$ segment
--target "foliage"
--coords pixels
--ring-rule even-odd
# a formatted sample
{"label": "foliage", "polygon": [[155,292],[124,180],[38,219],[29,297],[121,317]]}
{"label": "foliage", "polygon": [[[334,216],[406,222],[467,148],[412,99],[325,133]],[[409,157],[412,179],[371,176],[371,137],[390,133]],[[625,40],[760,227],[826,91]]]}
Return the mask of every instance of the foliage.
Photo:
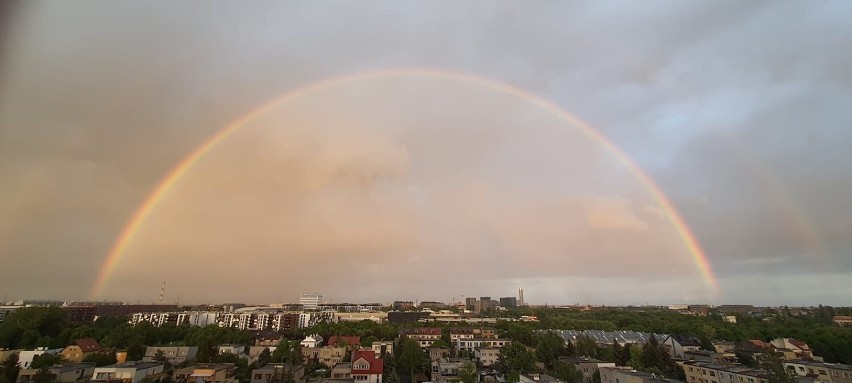
{"label": "foliage", "polygon": [[63,361],[62,357],[58,354],[43,353],[43,354],[35,356],[30,364],[30,368],[35,369],[47,368],[59,363]]}
{"label": "foliage", "polygon": [[458,375],[458,379],[460,383],[476,383],[478,378],[478,374],[476,366],[473,362],[467,361],[459,368]]}
{"label": "foliage", "polygon": [[552,370],[553,376],[567,383],[583,383],[583,376],[581,372],[577,371],[574,364],[561,361],[556,361]]}
{"label": "foliage", "polygon": [[417,342],[406,337],[402,337],[398,345],[399,350],[397,353],[396,364],[400,372],[409,379],[412,383],[416,383],[415,378],[416,373],[422,371],[427,359],[424,353]]}
{"label": "foliage", "polygon": [[65,345],[59,337],[68,324],[66,312],[58,307],[23,307],[9,313],[0,325],[0,347],[12,349],[20,348],[25,349],[30,349],[41,346],[54,347],[60,347]]}
{"label": "foliage", "polygon": [[772,352],[766,354],[761,358],[760,365],[767,373],[767,383],[795,383],[795,378],[794,374],[785,368],[783,364],[783,360],[780,353]]}
{"label": "foliage", "polygon": [[555,332],[548,331],[537,334],[536,355],[539,361],[543,362],[549,370],[554,368],[554,364],[560,356],[567,356],[565,351],[563,338]]}
{"label": "foliage", "polygon": [[11,353],[2,363],[2,375],[0,375],[4,380],[6,382],[12,383],[16,382],[17,378],[20,368],[18,365],[19,357],[18,353]]}
{"label": "foliage", "polygon": [[116,353],[90,353],[83,358],[82,362],[91,362],[95,363],[96,367],[105,366],[115,364],[117,363]]}
{"label": "foliage", "polygon": [[271,353],[268,348],[266,348],[258,355],[257,362],[258,367],[262,367],[266,365],[271,361],[272,357]]}
{"label": "foliage", "polygon": [[595,340],[587,336],[580,336],[576,342],[576,351],[579,356],[596,357],[598,348]]}
{"label": "foliage", "polygon": [[535,370],[535,356],[527,347],[520,343],[512,342],[502,347],[500,355],[496,363],[496,370],[504,374],[511,372],[519,372],[523,373]]}

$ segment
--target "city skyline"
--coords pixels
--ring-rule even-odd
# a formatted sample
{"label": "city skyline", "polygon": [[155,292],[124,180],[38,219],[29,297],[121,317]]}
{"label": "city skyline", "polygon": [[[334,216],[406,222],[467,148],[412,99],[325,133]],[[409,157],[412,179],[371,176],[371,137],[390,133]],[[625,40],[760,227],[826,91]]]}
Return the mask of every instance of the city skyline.
{"label": "city skyline", "polygon": [[339,300],[451,299],[464,293],[514,297],[522,287],[530,304],[666,304],[845,305],[852,294],[852,203],[851,110],[852,58],[847,52],[852,3],[650,3],[552,4],[479,3],[338,5],[306,4],[211,5],[96,1],[85,4],[20,2],[6,16],[0,84],[0,296],[23,299],[156,301],[166,281],[165,301],[281,301],[314,290]]}

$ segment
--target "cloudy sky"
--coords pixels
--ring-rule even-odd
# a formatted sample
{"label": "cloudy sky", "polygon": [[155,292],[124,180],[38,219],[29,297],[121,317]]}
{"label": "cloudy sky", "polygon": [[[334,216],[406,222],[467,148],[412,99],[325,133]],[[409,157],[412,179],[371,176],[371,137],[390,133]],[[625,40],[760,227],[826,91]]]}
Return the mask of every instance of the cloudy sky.
{"label": "cloudy sky", "polygon": [[[321,292],[331,301],[457,300],[464,296],[514,296],[522,286],[529,303],[654,304],[678,303],[847,304],[852,293],[852,47],[852,2],[433,2],[418,4],[393,2],[151,2],[95,1],[80,3],[26,1],[4,7],[0,57],[0,297],[156,301],[162,282],[168,283],[164,300],[185,302],[294,302],[301,292]],[[202,157],[151,210],[128,244],[102,289],[94,290],[98,272],[136,210],[172,168],[210,136],[258,106],[308,84],[341,75],[401,68],[430,68],[499,81],[550,101],[586,122],[624,152],[660,187],[692,230],[715,273],[717,289],[702,274],[667,211],[608,146],[530,99],[484,86],[482,81],[410,74],[339,83],[279,104],[253,119]]]}

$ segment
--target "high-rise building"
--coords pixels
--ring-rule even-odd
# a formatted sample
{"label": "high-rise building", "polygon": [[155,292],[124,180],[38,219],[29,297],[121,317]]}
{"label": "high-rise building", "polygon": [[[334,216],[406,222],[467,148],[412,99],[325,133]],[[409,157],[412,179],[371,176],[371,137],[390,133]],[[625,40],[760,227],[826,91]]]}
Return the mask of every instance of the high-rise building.
{"label": "high-rise building", "polygon": [[517,306],[517,299],[514,297],[503,297],[499,299],[499,304],[501,307],[508,308],[513,308]]}
{"label": "high-rise building", "polygon": [[300,298],[299,302],[303,309],[310,310],[317,310],[322,302],[323,304],[323,296],[318,293],[303,293]]}
{"label": "high-rise building", "polygon": [[477,310],[477,299],[473,297],[469,297],[467,298],[466,299],[466,309],[472,311]]}
{"label": "high-rise building", "polygon": [[521,288],[519,289],[518,304],[520,306],[525,306],[524,296],[524,292],[523,288]]}

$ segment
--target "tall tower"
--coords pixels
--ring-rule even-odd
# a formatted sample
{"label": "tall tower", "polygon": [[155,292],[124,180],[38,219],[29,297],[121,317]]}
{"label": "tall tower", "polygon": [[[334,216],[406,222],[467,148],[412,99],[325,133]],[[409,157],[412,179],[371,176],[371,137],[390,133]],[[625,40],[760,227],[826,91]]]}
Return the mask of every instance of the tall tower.
{"label": "tall tower", "polygon": [[519,300],[518,305],[521,306],[525,306],[524,296],[524,292],[523,288],[520,288],[519,291]]}

